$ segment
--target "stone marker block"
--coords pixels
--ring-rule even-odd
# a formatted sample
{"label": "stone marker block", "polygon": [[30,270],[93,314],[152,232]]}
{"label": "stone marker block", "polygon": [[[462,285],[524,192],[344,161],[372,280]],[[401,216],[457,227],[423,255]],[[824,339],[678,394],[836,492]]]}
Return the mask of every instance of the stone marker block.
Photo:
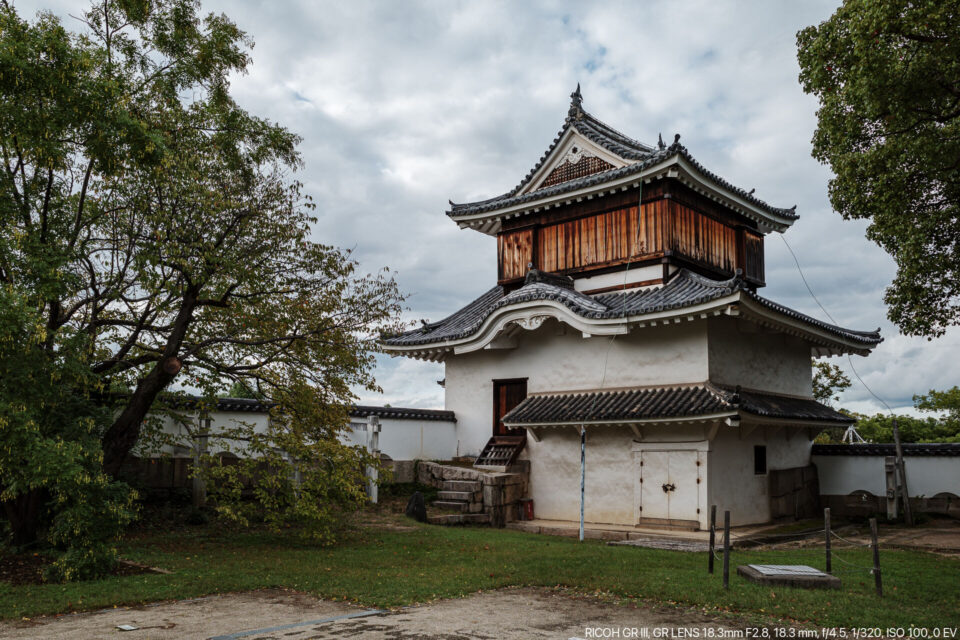
{"label": "stone marker block", "polygon": [[824,573],[814,568],[800,565],[739,565],[737,569],[737,574],[752,582],[768,586],[783,586],[803,588],[840,589],[841,581],[838,577]]}

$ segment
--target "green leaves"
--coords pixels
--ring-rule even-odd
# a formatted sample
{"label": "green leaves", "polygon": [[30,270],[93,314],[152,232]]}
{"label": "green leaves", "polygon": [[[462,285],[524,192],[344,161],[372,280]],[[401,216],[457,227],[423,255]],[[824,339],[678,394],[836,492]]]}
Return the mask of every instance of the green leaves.
{"label": "green leaves", "polygon": [[885,249],[897,261],[898,274],[886,294],[890,317],[907,335],[941,336],[948,326],[960,324],[960,162],[960,10],[959,1],[847,0],[829,20],[797,33],[802,88],[820,99],[813,151],[815,158],[830,165],[835,175],[830,184],[831,203],[843,217],[870,219],[867,237]]}
{"label": "green leaves", "polygon": [[[2,417],[9,428],[8,457],[0,470],[0,490],[13,508],[39,512],[54,545],[80,545],[58,571],[61,578],[85,575],[78,564],[102,568],[105,557],[93,548],[116,533],[129,516],[127,494],[109,482],[138,441],[150,441],[161,392],[179,382],[212,397],[239,382],[260,396],[285,402],[273,432],[248,436],[268,462],[278,449],[304,462],[304,479],[293,495],[283,477],[258,474],[266,484],[258,499],[272,517],[310,520],[321,537],[332,514],[363,499],[356,473],[369,461],[336,440],[355,386],[376,389],[371,369],[380,331],[398,331],[401,296],[389,271],[364,276],[349,253],[313,241],[313,204],[292,175],[301,165],[296,134],[240,108],[229,94],[229,76],[248,67],[251,42],[225,15],[202,15],[195,0],[109,0],[91,5],[81,34],[69,32],[49,13],[27,23],[5,4],[0,9],[0,287],[15,304],[0,333],[11,350],[4,356],[12,372],[18,356],[32,363],[10,379]],[[98,408],[90,402],[91,393],[125,389],[126,399],[115,408]],[[69,534],[101,511],[103,538]],[[223,470],[223,506],[227,509],[234,472]],[[36,470],[33,475],[17,472],[18,454]],[[39,532],[38,519],[21,530]]]}
{"label": "green leaves", "polygon": [[851,381],[843,372],[838,365],[823,361],[814,360],[812,364],[814,372],[813,382],[813,397],[820,402],[831,403],[839,400],[839,395],[852,385]]}

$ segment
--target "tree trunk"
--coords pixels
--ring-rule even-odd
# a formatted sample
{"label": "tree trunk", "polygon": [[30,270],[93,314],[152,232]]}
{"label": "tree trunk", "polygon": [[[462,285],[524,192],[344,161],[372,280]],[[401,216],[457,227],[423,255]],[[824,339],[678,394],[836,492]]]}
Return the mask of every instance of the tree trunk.
{"label": "tree trunk", "polygon": [[37,541],[40,527],[40,516],[42,503],[46,497],[43,491],[34,489],[2,503],[3,509],[10,526],[12,534],[12,542],[15,547],[21,547]]}
{"label": "tree trunk", "polygon": [[[180,350],[192,319],[192,313],[196,306],[199,287],[191,287],[186,293],[161,357],[148,374],[138,382],[137,386],[126,405],[102,437],[103,461],[103,470],[116,479],[124,462],[139,438],[141,426],[157,397],[179,373],[179,362],[176,357]],[[169,366],[171,361],[178,363],[173,367]]]}

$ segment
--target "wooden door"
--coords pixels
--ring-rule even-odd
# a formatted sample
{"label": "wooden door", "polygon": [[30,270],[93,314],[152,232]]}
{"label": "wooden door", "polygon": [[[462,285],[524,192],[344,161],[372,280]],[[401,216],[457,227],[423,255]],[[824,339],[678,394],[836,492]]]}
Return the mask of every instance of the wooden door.
{"label": "wooden door", "polygon": [[522,436],[526,433],[524,429],[509,429],[503,425],[502,418],[527,397],[527,378],[521,379],[499,380],[493,380],[493,436],[501,435]]}
{"label": "wooden door", "polygon": [[669,470],[669,451],[643,451],[641,455],[641,462],[640,473],[641,487],[640,516],[641,520],[669,520],[669,494],[662,489],[662,485],[668,482]]}
{"label": "wooden door", "polygon": [[642,451],[640,470],[640,506],[639,519],[640,523],[675,525],[695,525],[698,521],[700,472],[699,455],[698,451],[682,450],[661,450],[659,451]]}

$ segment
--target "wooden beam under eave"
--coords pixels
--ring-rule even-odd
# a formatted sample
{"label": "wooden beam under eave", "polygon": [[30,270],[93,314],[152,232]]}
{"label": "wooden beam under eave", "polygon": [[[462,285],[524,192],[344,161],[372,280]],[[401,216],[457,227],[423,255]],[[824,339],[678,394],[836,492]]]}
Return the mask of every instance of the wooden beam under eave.
{"label": "wooden beam under eave", "polygon": [[631,424],[630,427],[637,439],[643,441],[644,435],[642,429],[639,425]]}
{"label": "wooden beam under eave", "polygon": [[739,436],[741,440],[742,440],[755,430],[757,426],[756,424],[747,424],[741,423]]}
{"label": "wooden beam under eave", "polygon": [[527,430],[530,435],[535,442],[541,442],[541,437],[537,430],[538,429],[532,428],[527,429]]}
{"label": "wooden beam under eave", "polygon": [[716,422],[706,430],[706,439],[709,441],[713,441],[715,438],[721,426],[722,423]]}

